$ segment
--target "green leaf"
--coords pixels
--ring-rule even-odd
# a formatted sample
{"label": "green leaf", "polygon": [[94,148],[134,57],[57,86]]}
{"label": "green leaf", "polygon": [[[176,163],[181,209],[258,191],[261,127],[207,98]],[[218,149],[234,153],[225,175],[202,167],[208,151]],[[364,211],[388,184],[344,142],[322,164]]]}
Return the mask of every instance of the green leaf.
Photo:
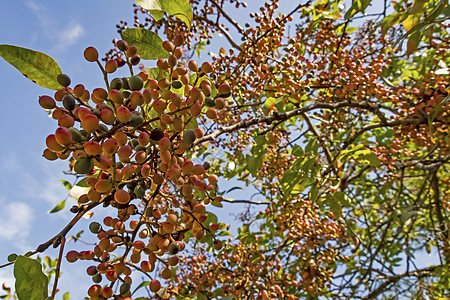
{"label": "green leaf", "polygon": [[16,280],[15,287],[19,300],[43,300],[47,298],[48,288],[48,278],[43,274],[41,264],[36,260],[23,256],[19,256],[16,261],[14,265],[14,276]]}
{"label": "green leaf", "polygon": [[406,53],[407,55],[411,55],[418,47],[421,40],[422,35],[421,34],[419,31],[415,31],[409,38],[407,42],[407,49]]}
{"label": "green leaf", "polygon": [[70,190],[72,188],[72,184],[65,180],[59,180],[62,184],[63,182],[63,184],[67,190]]}
{"label": "green leaf", "polygon": [[402,18],[403,14],[399,13],[395,13],[389,15],[384,18],[381,24],[382,32],[383,35],[385,35],[390,28],[395,25],[399,23],[401,18]]}
{"label": "green leaf", "polygon": [[135,0],[136,4],[137,4],[150,12],[157,21],[163,17],[163,12],[165,12],[180,19],[190,28],[193,20],[193,13],[192,8],[188,0]]}
{"label": "green leaf", "polygon": [[365,160],[367,160],[371,166],[378,167],[381,165],[381,161],[378,158],[374,153],[369,153],[363,156]]}
{"label": "green leaf", "polygon": [[146,71],[149,76],[149,79],[153,79],[158,80],[164,78],[164,72],[160,69],[157,67],[151,67],[153,68],[148,68]]}
{"label": "green leaf", "polygon": [[66,292],[63,296],[63,300],[67,300],[70,299],[70,295],[69,292]]}
{"label": "green leaf", "polygon": [[151,31],[141,28],[131,28],[125,30],[121,35],[122,39],[126,41],[129,46],[134,46],[137,48],[139,56],[143,59],[152,59],[167,58],[171,55],[163,49],[162,44],[162,39],[155,33]]}
{"label": "green leaf", "polygon": [[66,200],[62,200],[64,201],[59,202],[53,209],[48,212],[49,213],[53,213],[57,212],[61,210],[65,207]]}
{"label": "green leaf", "polygon": [[0,56],[17,69],[26,77],[33,82],[43,87],[54,90],[58,90],[62,88],[57,81],[57,75],[61,74],[62,72],[59,66],[55,60],[49,56],[43,53],[29,49],[11,45],[1,44],[0,47]]}
{"label": "green leaf", "polygon": [[77,183],[76,182],[76,186],[83,187],[89,187],[89,186],[86,181],[87,179],[87,177],[84,178]]}
{"label": "green leaf", "polygon": [[186,124],[185,125],[185,129],[194,129],[194,131],[197,127],[198,129],[198,123],[196,118],[191,118],[189,122]]}
{"label": "green leaf", "polygon": [[222,203],[217,201],[213,201],[212,200],[211,205],[218,207],[223,207]]}
{"label": "green leaf", "polygon": [[150,282],[148,281],[143,281],[143,282],[136,287],[136,288],[132,293],[132,295],[139,289],[143,287],[151,285],[150,284]]}

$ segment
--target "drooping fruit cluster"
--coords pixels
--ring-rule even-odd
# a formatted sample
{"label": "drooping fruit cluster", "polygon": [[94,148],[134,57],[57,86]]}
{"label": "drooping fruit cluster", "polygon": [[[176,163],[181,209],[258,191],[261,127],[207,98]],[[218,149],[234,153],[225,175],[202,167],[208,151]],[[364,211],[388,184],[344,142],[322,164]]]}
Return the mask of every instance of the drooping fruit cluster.
{"label": "drooping fruit cluster", "polygon": [[[215,238],[215,232],[224,227],[211,221],[204,207],[213,202],[219,203],[222,198],[216,195],[217,175],[208,174],[209,162],[198,164],[184,155],[194,149],[203,135],[196,120],[205,116],[213,123],[217,117],[217,111],[224,108],[231,89],[229,85],[223,82],[216,87],[210,75],[214,73],[214,67],[207,61],[200,66],[192,59],[186,66],[180,62],[183,52],[180,47],[184,42],[183,35],[176,35],[173,41],[165,41],[162,46],[171,55],[166,59],[157,60],[158,78],[150,78],[151,74],[144,72],[128,77],[119,77],[108,80],[108,74],[114,73],[121,64],[116,60],[108,60],[104,66],[99,62],[97,49],[90,47],[83,53],[87,61],[98,63],[105,77],[106,89],[96,87],[90,94],[81,83],[70,89],[70,78],[62,73],[57,80],[64,87],[53,96],[41,96],[38,103],[44,108],[52,110],[52,117],[58,121],[59,128],[47,137],[44,157],[50,160],[70,158],[70,165],[74,173],[87,175],[84,180],[89,190],[78,197],[78,206],[71,210],[77,213],[99,204],[116,208],[118,212],[117,217],[106,217],[103,222],[107,229],[96,222],[91,223],[90,230],[98,236],[99,241],[93,250],[79,252],[71,251],[67,253],[67,260],[72,263],[79,259],[91,260],[96,264],[88,268],[87,272],[95,283],[87,292],[92,299],[107,299],[113,297],[112,285],[120,283],[120,291],[113,299],[122,299],[130,296],[131,270],[143,271],[151,280],[150,290],[157,293],[160,286],[155,269],[157,262],[164,266],[160,276],[166,280],[172,277],[171,267],[178,264],[178,253],[184,249],[189,238],[195,236],[196,240],[214,244],[216,249],[221,242]],[[123,64],[136,65],[139,59],[136,47],[129,47],[125,41],[117,41],[117,48],[125,54],[126,60]],[[104,277],[112,284],[103,288],[99,284]]]}

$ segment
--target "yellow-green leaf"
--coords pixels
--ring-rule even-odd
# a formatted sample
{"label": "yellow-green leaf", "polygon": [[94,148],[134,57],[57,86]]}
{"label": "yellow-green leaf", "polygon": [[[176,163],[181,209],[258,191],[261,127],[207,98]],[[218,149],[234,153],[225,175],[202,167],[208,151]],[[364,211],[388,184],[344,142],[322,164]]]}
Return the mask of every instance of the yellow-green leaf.
{"label": "yellow-green leaf", "polygon": [[47,298],[48,290],[48,279],[42,271],[42,267],[40,263],[36,260],[28,257],[23,256],[19,256],[16,260],[14,267],[15,287],[17,295],[20,300],[43,300]]}
{"label": "yellow-green leaf", "polygon": [[62,200],[64,201],[60,201],[53,209],[48,212],[49,213],[53,213],[57,212],[61,210],[65,207],[66,200]]}
{"label": "yellow-green leaf", "polygon": [[43,87],[54,90],[59,90],[61,87],[57,81],[57,75],[61,74],[62,72],[59,66],[55,60],[49,56],[43,53],[29,49],[11,45],[3,44],[0,47],[0,56],[17,69],[26,77],[33,82]]}
{"label": "yellow-green leaf", "polygon": [[160,12],[165,12],[180,19],[190,28],[193,20],[193,13],[192,8],[188,0],[135,0],[136,4],[137,4],[150,12],[156,20],[162,19],[163,13]]}
{"label": "yellow-green leaf", "polygon": [[134,46],[137,48],[139,56],[143,59],[152,59],[167,58],[171,55],[163,49],[162,44],[162,39],[155,33],[151,31],[141,28],[131,28],[125,30],[121,35],[122,39],[126,41],[129,46]]}

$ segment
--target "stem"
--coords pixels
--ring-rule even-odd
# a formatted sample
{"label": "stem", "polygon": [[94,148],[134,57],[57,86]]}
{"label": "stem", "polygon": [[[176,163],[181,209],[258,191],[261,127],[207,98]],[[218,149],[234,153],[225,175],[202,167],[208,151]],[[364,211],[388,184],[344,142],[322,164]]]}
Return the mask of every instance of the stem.
{"label": "stem", "polygon": [[60,268],[63,255],[63,253],[65,242],[65,238],[63,235],[61,238],[60,250],[57,265],[55,275],[55,281],[53,287],[51,299],[54,299],[57,289],[58,280],[60,275]]}

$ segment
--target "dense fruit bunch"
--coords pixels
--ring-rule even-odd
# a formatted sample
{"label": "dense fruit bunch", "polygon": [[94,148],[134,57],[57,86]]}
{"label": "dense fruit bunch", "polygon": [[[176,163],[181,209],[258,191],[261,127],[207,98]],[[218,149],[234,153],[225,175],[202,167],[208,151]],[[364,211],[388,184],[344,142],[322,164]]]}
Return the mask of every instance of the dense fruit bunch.
{"label": "dense fruit bunch", "polygon": [[[157,293],[161,285],[152,273],[158,261],[164,266],[159,276],[167,280],[172,277],[172,266],[177,265],[179,260],[177,254],[185,248],[185,241],[194,236],[197,241],[209,241],[216,250],[222,248],[222,242],[216,239],[215,232],[224,227],[209,220],[205,207],[213,201],[220,202],[221,198],[215,192],[218,176],[207,173],[211,163],[196,164],[185,156],[196,146],[203,133],[197,126],[197,118],[205,117],[213,123],[217,117],[217,112],[227,105],[224,99],[230,95],[230,86],[224,82],[216,87],[210,78],[215,69],[208,61],[199,66],[192,60],[185,66],[180,61],[184,52],[179,48],[184,42],[182,35],[176,35],[173,41],[165,41],[162,47],[171,54],[168,59],[159,59],[157,63],[161,75],[157,78],[149,78],[149,74],[142,72],[136,75],[108,80],[107,75],[115,72],[120,65],[116,59],[106,61],[104,66],[99,62],[97,49],[90,47],[86,49],[84,55],[87,61],[98,63],[104,75],[107,88],[95,88],[90,94],[81,83],[70,89],[70,78],[62,73],[57,80],[64,87],[53,96],[41,96],[38,103],[45,109],[50,109],[59,126],[46,140],[47,147],[44,151],[44,157],[50,160],[70,158],[70,165],[74,173],[86,175],[85,182],[91,189],[78,198],[78,206],[71,210],[76,213],[99,204],[116,208],[118,213],[116,218],[107,216],[103,221],[104,227],[98,222],[91,223],[90,231],[98,236],[99,241],[92,251],[71,251],[67,253],[67,260],[72,263],[79,259],[95,262],[87,271],[95,283],[87,292],[92,299],[107,299],[113,297],[113,287],[115,283],[121,286],[114,299],[130,298],[131,270],[143,271],[151,280],[150,290]],[[135,47],[129,47],[125,41],[117,41],[117,47],[126,57],[123,64],[134,65],[140,60]],[[110,285],[102,288],[99,284],[105,277]]]}

